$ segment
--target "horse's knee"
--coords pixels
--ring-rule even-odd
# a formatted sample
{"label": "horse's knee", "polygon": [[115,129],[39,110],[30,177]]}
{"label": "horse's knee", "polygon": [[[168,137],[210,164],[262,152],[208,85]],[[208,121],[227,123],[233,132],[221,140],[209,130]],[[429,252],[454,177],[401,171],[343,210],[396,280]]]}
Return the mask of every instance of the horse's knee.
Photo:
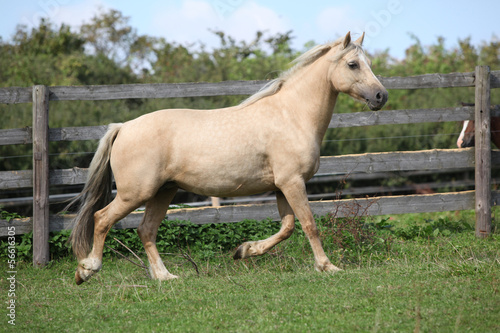
{"label": "horse's knee", "polygon": [[309,238],[318,236],[318,230],[316,225],[313,221],[313,223],[303,223],[302,225],[302,229],[304,232]]}
{"label": "horse's knee", "polygon": [[152,228],[148,228],[143,225],[139,225],[138,229],[137,227],[137,232],[139,237],[145,246],[147,242],[154,242],[156,238],[156,232],[153,231]]}

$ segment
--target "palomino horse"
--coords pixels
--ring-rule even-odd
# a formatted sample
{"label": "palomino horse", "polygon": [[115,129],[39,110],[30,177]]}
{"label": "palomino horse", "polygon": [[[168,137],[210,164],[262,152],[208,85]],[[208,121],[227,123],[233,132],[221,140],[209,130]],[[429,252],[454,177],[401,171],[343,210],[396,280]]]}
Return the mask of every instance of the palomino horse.
{"label": "palomino horse", "polygon": [[[158,229],[178,188],[207,196],[230,196],[249,195],[271,190],[276,191],[278,210],[283,223],[280,231],[267,239],[242,243],[234,255],[235,260],[264,254],[277,244],[290,236],[294,229],[294,214],[298,218],[313,250],[316,270],[333,272],[340,270],[330,262],[323,249],[308,201],[305,184],[319,168],[320,144],[330,122],[339,91],[365,103],[372,110],[379,110],[387,101],[388,93],[369,68],[371,64],[361,47],[364,34],[353,43],[349,32],[345,37],[333,42],[315,47],[296,59],[294,66],[255,94],[237,106],[207,111],[179,109],[157,111],[121,124],[111,124],[100,142],[89,169],[89,178],[81,194],[72,202],[81,201],[70,240],[79,263],[75,275],[77,285],[84,282],[101,269],[104,240],[111,226],[145,203],[145,214],[137,230],[147,254],[152,278],[162,280],[178,278],[166,269],[160,257],[155,243]],[[113,173],[117,190],[116,197],[109,203]]]}
{"label": "palomino horse", "polygon": [[[474,120],[465,120],[463,124],[462,130],[457,140],[457,144],[458,148],[462,148],[473,147],[475,143],[474,139],[475,135],[475,124]],[[491,136],[491,140],[496,147],[500,149],[500,117],[491,117],[490,124]],[[467,106],[474,106],[474,104],[462,103],[462,105]]]}

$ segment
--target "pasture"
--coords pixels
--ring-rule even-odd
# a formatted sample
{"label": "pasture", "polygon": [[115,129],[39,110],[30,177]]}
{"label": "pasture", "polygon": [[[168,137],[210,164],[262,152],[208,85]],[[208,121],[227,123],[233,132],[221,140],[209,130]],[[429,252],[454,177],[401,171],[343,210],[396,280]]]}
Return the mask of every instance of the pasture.
{"label": "pasture", "polygon": [[[345,239],[342,246],[335,245],[326,218],[318,220],[325,249],[332,262],[345,270],[335,274],[319,273],[313,269],[310,246],[300,228],[287,240],[262,257],[232,261],[232,251],[221,249],[209,255],[194,246],[183,246],[161,257],[180,279],[161,282],[148,279],[144,270],[109,252],[104,260],[104,269],[89,282],[80,286],[74,285],[74,258],[64,257],[50,262],[46,268],[37,269],[28,261],[19,263],[17,273],[16,327],[25,331],[52,332],[130,331],[209,332],[220,331],[243,332],[351,332],[428,331],[451,332],[494,332],[500,329],[498,318],[500,311],[500,236],[495,232],[487,240],[474,237],[474,213],[470,211],[457,212],[399,215],[357,220],[362,230],[373,227],[373,236],[356,245]],[[121,248],[109,236],[106,243]],[[7,281],[2,278],[2,291]],[[145,260],[146,254],[137,252]],[[194,269],[193,261],[197,266],[199,273]]]}

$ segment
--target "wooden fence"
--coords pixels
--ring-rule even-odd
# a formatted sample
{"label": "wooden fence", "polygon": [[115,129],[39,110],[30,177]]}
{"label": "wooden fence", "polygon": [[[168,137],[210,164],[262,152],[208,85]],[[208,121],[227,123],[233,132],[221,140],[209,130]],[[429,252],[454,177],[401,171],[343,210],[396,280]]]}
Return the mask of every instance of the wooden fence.
{"label": "wooden fence", "polygon": [[[329,157],[323,155],[317,175],[348,174],[356,172],[369,173],[398,171],[460,169],[475,168],[475,191],[468,191],[426,195],[391,196],[362,199],[328,200],[311,202],[312,211],[319,216],[335,211],[338,217],[352,214],[354,209],[367,215],[376,215],[476,209],[476,236],[485,238],[491,231],[491,206],[500,201],[500,192],[491,192],[491,164],[500,164],[500,152],[490,150],[490,88],[500,88],[500,71],[491,72],[487,66],[478,66],[473,73],[431,74],[409,77],[378,77],[386,89],[412,89],[462,87],[475,87],[475,107],[460,107],[363,112],[347,114],[334,114],[329,127],[333,128],[391,124],[475,120],[476,128],[475,148],[461,149],[439,149],[411,152],[372,153]],[[9,228],[15,227],[15,234],[22,234],[33,231],[33,265],[44,265],[49,259],[48,232],[71,229],[71,216],[49,216],[49,185],[84,184],[88,170],[79,168],[59,170],[49,170],[48,141],[68,141],[100,139],[108,126],[73,127],[69,128],[48,128],[49,101],[74,100],[108,100],[115,99],[192,97],[253,94],[264,85],[266,81],[231,81],[216,83],[151,84],[55,87],[37,86],[30,88],[0,88],[0,104],[33,103],[33,126],[29,128],[0,130],[0,145],[33,144],[33,170],[11,171],[0,172],[0,190],[33,187],[33,218],[0,221],[0,236],[6,236]],[[245,219],[280,219],[275,204],[258,204],[169,210],[168,219],[189,220],[195,224],[233,222]],[[144,213],[137,212],[131,214],[117,224],[115,228],[136,228]]]}

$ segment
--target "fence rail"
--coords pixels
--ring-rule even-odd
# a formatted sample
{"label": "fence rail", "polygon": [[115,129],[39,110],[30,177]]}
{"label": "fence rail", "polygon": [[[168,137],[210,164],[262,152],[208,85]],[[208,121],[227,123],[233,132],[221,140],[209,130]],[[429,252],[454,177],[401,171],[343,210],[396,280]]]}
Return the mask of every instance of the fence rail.
{"label": "fence rail", "polygon": [[[336,174],[336,173],[347,174],[360,172],[367,173],[397,171],[430,170],[455,169],[465,169],[474,167],[475,163],[474,158],[474,148],[467,148],[463,149],[438,149],[419,151],[399,152],[377,153],[372,153],[322,157],[320,159],[320,167],[316,175],[318,176]],[[86,183],[88,169],[84,168],[73,168],[67,169],[50,170],[49,175],[51,185],[74,185]],[[6,171],[0,172],[0,189],[24,188],[33,186],[33,173],[30,169],[21,171]],[[493,163],[500,163],[500,151],[496,150],[491,152]]]}
{"label": "fence rail", "polygon": [[[329,157],[321,157],[320,168],[317,175],[345,174],[362,172],[370,174],[397,171],[460,169],[476,168],[476,190],[441,194],[393,196],[364,199],[329,200],[311,203],[314,213],[320,215],[336,211],[337,217],[347,213],[342,207],[357,207],[367,215],[391,214],[471,209],[475,207],[477,216],[481,215],[482,222],[478,236],[488,235],[487,217],[491,205],[496,205],[500,198],[500,192],[491,192],[489,185],[491,181],[491,164],[500,164],[500,152],[491,150],[488,142],[483,139],[488,136],[490,120],[489,94],[491,88],[500,88],[500,71],[490,72],[488,67],[477,67],[473,73],[429,74],[411,77],[378,77],[386,89],[421,89],[453,87],[476,87],[476,106],[424,109],[394,110],[333,115],[329,128],[429,122],[458,121],[476,119],[481,112],[480,122],[485,131],[481,132],[482,140],[477,140],[475,149],[435,149],[427,151],[375,153]],[[23,103],[33,103],[33,127],[0,130],[0,145],[33,144],[34,170],[10,171],[0,172],[0,190],[34,187],[34,218],[0,222],[0,236],[7,235],[7,226],[15,226],[17,235],[33,230],[38,243],[34,255],[34,263],[43,265],[48,259],[48,232],[69,229],[71,216],[48,216],[48,184],[55,185],[83,184],[88,170],[79,168],[46,171],[45,163],[49,160],[46,146],[49,141],[70,141],[99,139],[104,135],[107,125],[48,129],[47,123],[49,101],[130,99],[135,98],[170,98],[252,94],[264,86],[268,81],[228,81],[216,83],[148,84],[132,84],[124,85],[53,87],[36,86],[32,88],[0,88],[0,103],[8,104]],[[279,218],[275,204],[262,204],[173,210],[169,211],[169,219],[190,220],[194,223],[236,222],[248,218],[254,219]],[[119,223],[117,227],[137,227],[143,213],[133,213]],[[500,106],[491,108],[491,115],[500,115]],[[478,192],[478,177],[482,179]],[[477,95],[482,95],[478,104]],[[478,158],[477,151],[483,152]],[[480,207],[475,206],[480,201]]]}
{"label": "fence rail", "polygon": [[[49,101],[78,100],[102,100],[146,98],[200,97],[230,95],[246,95],[254,93],[265,85],[269,81],[226,81],[214,83],[173,83],[106,85],[76,86],[55,86],[50,88]],[[410,77],[378,77],[382,84],[388,89],[417,89],[459,87],[475,87],[475,72],[468,73],[428,74]],[[32,103],[32,89],[24,87],[0,88],[0,103],[7,104]],[[500,88],[500,71],[492,71],[491,75],[490,88]]]}
{"label": "fence rail", "polygon": [[[313,201],[310,203],[313,213],[318,216],[333,214],[337,217],[346,217],[353,213],[353,209],[360,213],[371,216],[394,214],[419,213],[464,210],[474,209],[474,201],[475,191],[465,191],[441,194],[390,196],[372,198]],[[217,207],[211,207],[176,209],[169,210],[167,214],[169,220],[189,221],[195,224],[223,223],[238,222],[248,219],[262,220],[269,219],[275,221],[279,221],[279,215],[275,204],[254,204],[252,205],[236,205]],[[33,218],[15,219],[7,223],[0,223],[0,235],[7,235],[7,226],[14,226],[16,234],[24,234],[32,231]],[[72,227],[71,222],[74,215],[67,215],[63,216],[50,216],[50,231],[70,230]],[[133,212],[114,226],[116,229],[137,228],[143,216],[143,212]],[[491,198],[491,205],[498,205],[500,201],[500,191],[493,191]]]}

